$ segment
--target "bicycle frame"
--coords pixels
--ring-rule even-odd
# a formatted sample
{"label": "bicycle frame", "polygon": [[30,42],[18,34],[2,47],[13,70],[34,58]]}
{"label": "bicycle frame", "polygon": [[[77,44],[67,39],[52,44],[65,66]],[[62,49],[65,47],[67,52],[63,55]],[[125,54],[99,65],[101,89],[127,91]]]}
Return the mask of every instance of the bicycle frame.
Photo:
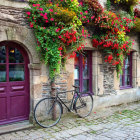
{"label": "bicycle frame", "polygon": [[[73,109],[74,101],[77,94],[79,96],[78,92],[75,90],[68,90],[70,91],[58,92],[57,90],[56,100],[59,100],[61,104],[62,104],[66,107],[69,112],[71,112]],[[73,97],[70,104],[70,107],[67,106],[58,95],[64,93],[66,93],[69,92],[73,93],[74,91]]]}

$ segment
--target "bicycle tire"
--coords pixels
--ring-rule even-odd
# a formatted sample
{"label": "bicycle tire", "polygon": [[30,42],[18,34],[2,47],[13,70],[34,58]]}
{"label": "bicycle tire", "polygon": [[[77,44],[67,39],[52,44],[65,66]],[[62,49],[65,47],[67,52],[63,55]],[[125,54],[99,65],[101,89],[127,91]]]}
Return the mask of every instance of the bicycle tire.
{"label": "bicycle tire", "polygon": [[78,94],[75,100],[75,105],[74,106],[75,112],[76,112],[78,116],[83,118],[88,116],[92,111],[93,107],[93,96],[92,98],[91,94],[87,93],[81,93],[78,97]]}
{"label": "bicycle tire", "polygon": [[60,102],[53,98],[49,97],[45,98],[44,98],[39,101],[36,105],[34,111],[34,118],[37,124],[44,128],[48,128],[54,126],[60,121],[62,113],[62,106]]}

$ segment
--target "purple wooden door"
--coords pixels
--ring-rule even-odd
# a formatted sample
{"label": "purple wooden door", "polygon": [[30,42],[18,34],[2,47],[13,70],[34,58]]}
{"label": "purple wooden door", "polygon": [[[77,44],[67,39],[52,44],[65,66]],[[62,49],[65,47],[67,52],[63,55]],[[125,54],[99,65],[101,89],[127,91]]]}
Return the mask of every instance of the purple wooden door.
{"label": "purple wooden door", "polygon": [[18,121],[27,120],[29,116],[29,76],[28,65],[29,61],[27,53],[25,51],[20,48],[22,47],[16,44],[17,43],[4,42],[2,43],[0,43],[0,125]]}

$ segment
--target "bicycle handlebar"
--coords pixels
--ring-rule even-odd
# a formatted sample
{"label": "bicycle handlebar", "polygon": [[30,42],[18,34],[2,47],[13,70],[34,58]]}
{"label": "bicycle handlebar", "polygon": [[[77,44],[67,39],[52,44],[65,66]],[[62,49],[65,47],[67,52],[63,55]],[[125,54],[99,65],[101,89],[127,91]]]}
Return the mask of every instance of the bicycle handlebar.
{"label": "bicycle handlebar", "polygon": [[77,86],[73,85],[74,88],[80,88],[80,86]]}

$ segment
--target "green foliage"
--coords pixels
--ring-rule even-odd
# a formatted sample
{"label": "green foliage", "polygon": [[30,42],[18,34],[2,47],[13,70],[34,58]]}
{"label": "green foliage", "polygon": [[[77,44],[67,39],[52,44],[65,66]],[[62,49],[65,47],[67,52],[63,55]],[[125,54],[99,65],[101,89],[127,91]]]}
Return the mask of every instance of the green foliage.
{"label": "green foliage", "polygon": [[111,6],[111,1],[109,0],[107,0],[106,6],[107,10],[110,10]]}
{"label": "green foliage", "polygon": [[41,55],[41,60],[45,62],[49,67],[50,78],[53,79],[57,73],[60,73],[60,67],[64,65],[66,58],[72,58],[76,55],[75,51],[80,51],[83,47],[82,43],[87,33],[82,26],[82,23],[79,16],[80,11],[85,12],[83,11],[82,11],[82,7],[80,7],[78,1],[76,0],[70,1],[72,0],[62,1],[54,1],[53,3],[48,0],[29,0],[30,6],[31,7],[27,9],[26,15],[30,23],[30,27],[34,29],[36,38],[37,40],[37,50]]}
{"label": "green foliage", "polygon": [[[84,29],[83,25],[90,25],[95,26],[98,34],[93,36],[93,47],[97,47],[102,50],[106,54],[105,61],[111,63],[116,66],[116,71],[117,69],[118,75],[121,73],[123,65],[123,61],[125,57],[131,50],[132,43],[126,35],[126,32],[130,32],[130,31],[134,26],[134,14],[131,10],[131,15],[124,11],[120,11],[116,14],[110,11],[111,4],[110,0],[107,0],[107,6],[106,4],[108,10],[105,10],[97,0],[83,0],[83,2],[78,3],[78,0],[56,0],[52,2],[49,0],[29,0],[30,6],[27,10],[26,14],[28,19],[30,23],[30,27],[34,29],[37,42],[37,50],[41,55],[41,60],[45,62],[49,66],[50,78],[53,79],[56,74],[60,72],[60,67],[65,65],[66,58],[71,58],[75,57],[77,51],[81,51],[84,46],[82,43],[89,33]],[[139,19],[135,23],[139,25]],[[116,0],[120,2],[125,0]]]}

